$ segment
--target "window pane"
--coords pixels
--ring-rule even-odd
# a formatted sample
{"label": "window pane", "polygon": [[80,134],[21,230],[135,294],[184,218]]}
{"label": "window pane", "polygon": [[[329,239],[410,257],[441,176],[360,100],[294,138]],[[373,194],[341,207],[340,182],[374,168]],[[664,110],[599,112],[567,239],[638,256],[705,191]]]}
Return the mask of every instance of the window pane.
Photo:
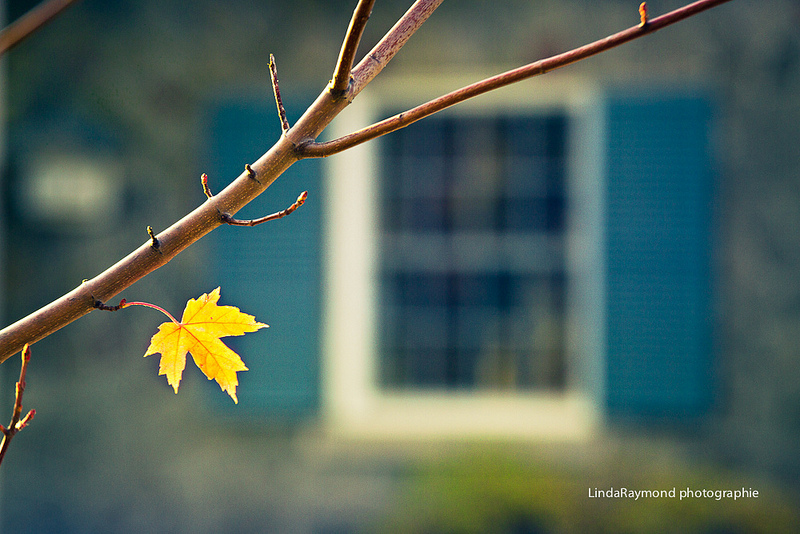
{"label": "window pane", "polygon": [[380,375],[386,388],[453,388],[489,390],[559,388],[564,385],[563,310],[564,295],[563,236],[565,226],[564,165],[567,122],[562,114],[506,117],[499,116],[430,118],[392,134],[382,153],[381,246]]}

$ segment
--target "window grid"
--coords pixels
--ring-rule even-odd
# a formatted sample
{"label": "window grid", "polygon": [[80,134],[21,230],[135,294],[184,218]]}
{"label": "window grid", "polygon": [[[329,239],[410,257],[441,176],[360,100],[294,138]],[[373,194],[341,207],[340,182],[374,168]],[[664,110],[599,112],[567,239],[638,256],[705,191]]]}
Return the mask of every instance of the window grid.
{"label": "window grid", "polygon": [[565,385],[564,313],[565,152],[567,121],[562,112],[533,115],[429,118],[388,136],[383,143],[381,199],[380,326],[380,378],[386,388],[560,389]]}

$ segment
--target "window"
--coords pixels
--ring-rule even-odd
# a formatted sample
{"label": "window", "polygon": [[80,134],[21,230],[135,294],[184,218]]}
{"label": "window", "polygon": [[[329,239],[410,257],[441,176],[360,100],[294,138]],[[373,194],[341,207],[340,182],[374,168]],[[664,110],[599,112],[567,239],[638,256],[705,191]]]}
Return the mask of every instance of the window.
{"label": "window", "polygon": [[[583,273],[570,264],[569,244],[577,238],[570,219],[584,197],[570,198],[577,151],[575,147],[585,95],[557,90],[532,97],[529,85],[444,112],[354,150],[330,158],[328,171],[327,268],[324,405],[337,430],[358,435],[422,437],[475,435],[575,437],[588,435],[596,422],[597,363],[590,352],[577,348],[568,335],[581,314],[571,310],[570,295],[580,288],[592,266]],[[379,102],[410,106],[424,100],[414,86],[435,96],[437,81],[398,82],[404,93],[387,91],[360,102],[338,119],[335,127],[342,134],[397,111],[380,106]]]}
{"label": "window", "polygon": [[510,115],[432,117],[388,136],[377,150],[380,158],[379,211],[378,309],[380,386],[401,389],[425,388],[509,390],[563,389],[565,376],[564,326],[565,274],[564,255],[567,115],[560,110],[532,110]]}
{"label": "window", "polygon": [[[638,88],[623,93],[594,89],[583,80],[557,76],[494,92],[334,157],[299,162],[240,216],[254,217],[283,208],[308,188],[309,202],[284,222],[253,229],[222,227],[207,238],[209,271],[228,300],[272,325],[267,331],[230,340],[251,369],[240,376],[239,404],[235,407],[215,390],[208,393],[226,414],[251,421],[322,419],[332,431],[345,435],[395,438],[479,436],[574,439],[590,435],[600,419],[643,419],[648,425],[664,418],[695,422],[713,403],[712,220],[713,210],[712,107],[707,95],[689,90]],[[235,175],[281,133],[268,100],[237,97],[214,102],[209,109],[209,160],[202,169],[214,178]],[[464,80],[420,78],[371,87],[335,121],[332,134],[348,132],[462,85]],[[293,118],[304,110],[288,110]]]}

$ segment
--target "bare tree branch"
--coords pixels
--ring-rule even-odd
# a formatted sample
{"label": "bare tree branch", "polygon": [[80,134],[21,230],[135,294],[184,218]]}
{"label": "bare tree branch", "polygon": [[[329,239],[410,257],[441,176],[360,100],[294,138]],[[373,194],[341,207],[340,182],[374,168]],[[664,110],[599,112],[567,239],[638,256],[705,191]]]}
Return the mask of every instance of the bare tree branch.
{"label": "bare tree branch", "polygon": [[[327,88],[305,112],[289,135],[296,148],[314,141],[319,134],[357,95],[386,65],[444,0],[417,0],[380,41],[351,72],[353,80],[343,98],[340,92],[332,90],[332,83]],[[295,153],[296,158],[300,160],[300,153]]]}
{"label": "bare tree branch", "polygon": [[51,20],[77,0],[50,0],[40,4],[0,32],[0,56]]}
{"label": "bare tree branch", "polygon": [[30,347],[26,344],[22,351],[22,362],[19,381],[16,384],[15,399],[11,422],[7,428],[0,425],[0,431],[3,435],[2,443],[0,443],[0,463],[2,463],[11,441],[15,435],[27,425],[33,418],[36,412],[35,410],[31,410],[23,417],[21,417],[23,396],[26,385],[26,376],[27,366],[30,359]]}
{"label": "bare tree branch", "polygon": [[269,65],[271,82],[276,103],[279,117],[281,124],[282,133],[285,134],[289,131],[290,127],[282,100],[278,82],[276,62],[273,55],[270,53],[270,58]]}
{"label": "bare tree branch", "polygon": [[444,0],[417,0],[376,46],[371,50],[353,70],[354,83],[351,89],[350,101],[383,69],[408,40],[423,24]]}
{"label": "bare tree branch", "polygon": [[[304,204],[308,195],[308,191],[303,191],[292,205],[285,209],[267,216],[255,219],[245,220],[241,220],[235,219],[226,213],[220,213],[220,217],[224,223],[234,226],[255,226],[263,223],[282,218],[292,213],[297,209]],[[208,177],[206,173],[201,174],[201,182],[203,191],[207,198],[211,199],[213,195],[208,184]],[[245,169],[249,171],[252,170],[248,164]],[[101,306],[101,309],[110,309],[105,306]]]}
{"label": "bare tree branch", "polygon": [[359,0],[353,15],[344,40],[337,63],[332,81],[331,90],[338,92],[344,93],[347,89],[350,82],[350,74],[361,38],[367,22],[370,16],[375,0]]}
{"label": "bare tree branch", "polygon": [[0,363],[18,351],[26,344],[32,344],[95,309],[97,301],[105,302],[145,276],[167,263],[183,250],[225,222],[220,216],[221,212],[232,216],[268,188],[284,171],[301,158],[329,155],[343,149],[341,145],[351,146],[406,125],[445,107],[502,86],[579,60],[693,15],[729,0],[703,0],[637,27],[559,56],[544,61],[535,63],[484,81],[427,104],[424,110],[412,111],[411,119],[391,119],[399,122],[378,123],[379,133],[358,133],[355,140],[349,136],[329,144],[317,144],[313,142],[325,128],[386,65],[443,0],[417,0],[398,22],[352,71],[353,80],[343,97],[329,85],[311,105],[293,127],[278,139],[271,148],[219,193],[206,199],[204,203],[162,232],[154,234],[135,250],[94,278],[85,281],[65,295],[0,331]]}
{"label": "bare tree branch", "polygon": [[345,136],[323,143],[311,142],[299,148],[303,158],[327,157],[407,126],[419,120],[466,100],[505,86],[572,64],[658,30],[730,0],[701,0],[651,20],[647,19],[646,3],[642,3],[639,8],[640,24],[618,33],[567,52],[514,69],[467,86]]}
{"label": "bare tree branch", "polygon": [[642,2],[639,7],[640,22],[640,26],[645,26],[648,22],[648,11],[646,2]]}
{"label": "bare tree branch", "polygon": [[243,220],[235,219],[227,214],[221,213],[222,221],[229,225],[236,226],[255,226],[267,222],[279,219],[291,214],[298,208],[304,204],[309,193],[305,191],[301,193],[293,204],[287,208],[278,212],[257,219]]}

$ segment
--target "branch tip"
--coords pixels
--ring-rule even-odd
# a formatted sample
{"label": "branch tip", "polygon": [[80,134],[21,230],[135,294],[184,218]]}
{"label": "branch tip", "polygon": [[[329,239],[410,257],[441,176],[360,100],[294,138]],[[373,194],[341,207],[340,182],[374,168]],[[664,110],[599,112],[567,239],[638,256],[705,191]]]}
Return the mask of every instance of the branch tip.
{"label": "branch tip", "polygon": [[269,66],[271,82],[276,103],[282,131],[284,135],[289,131],[290,127],[280,93],[279,84],[277,74],[277,68],[274,55],[270,54]]}
{"label": "branch tip", "polygon": [[223,222],[229,225],[236,226],[255,226],[263,223],[282,218],[290,214],[305,203],[308,195],[308,191],[304,191],[291,206],[283,210],[261,218],[256,219],[244,220],[235,219],[228,214],[220,212],[220,216]]}
{"label": "branch tip", "polygon": [[208,185],[208,177],[206,173],[202,173],[201,176],[201,182],[204,194],[205,194],[208,199],[212,198],[214,196],[213,195]]}
{"label": "branch tip", "polygon": [[245,164],[245,170],[249,178],[261,184],[261,182],[257,177],[256,171],[252,168],[250,164]]}
{"label": "branch tip", "polygon": [[32,409],[16,424],[16,430],[19,431],[25,428],[30,421],[32,421],[36,413],[36,409]]}
{"label": "branch tip", "polygon": [[33,418],[35,414],[35,410],[30,410],[22,419],[21,417],[23,396],[26,385],[26,377],[27,367],[30,360],[30,349],[29,344],[25,344],[21,353],[22,361],[19,380],[16,384],[15,391],[15,398],[11,421],[7,427],[0,425],[0,429],[3,435],[2,443],[0,445],[0,462],[1,464],[12,439],[18,431],[22,430]]}
{"label": "branch tip", "polygon": [[148,225],[147,228],[148,235],[149,235],[151,240],[150,245],[151,247],[160,253],[161,253],[160,248],[159,250],[160,244],[160,243],[158,239],[157,239],[151,226]]}

